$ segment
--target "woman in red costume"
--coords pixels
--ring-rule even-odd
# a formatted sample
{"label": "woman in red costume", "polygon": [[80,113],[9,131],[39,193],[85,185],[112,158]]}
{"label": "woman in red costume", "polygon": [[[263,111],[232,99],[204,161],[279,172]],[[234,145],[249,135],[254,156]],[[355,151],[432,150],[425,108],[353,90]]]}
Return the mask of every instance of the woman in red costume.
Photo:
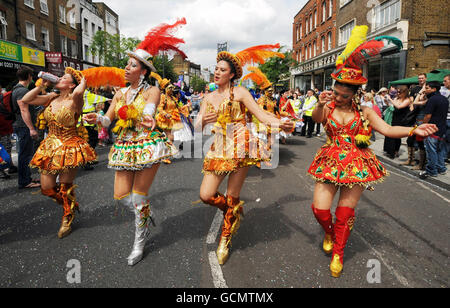
{"label": "woman in red costume", "polygon": [[[328,142],[318,152],[308,172],[316,182],[312,209],[316,218],[326,233],[323,244],[323,248],[326,253],[333,253],[330,268],[333,277],[340,277],[343,270],[344,249],[355,222],[355,209],[363,193],[367,187],[375,183],[380,182],[387,176],[388,172],[368,147],[373,129],[386,136],[394,138],[400,138],[415,135],[424,137],[433,134],[437,128],[433,125],[422,125],[413,129],[406,127],[392,127],[385,123],[376,113],[373,109],[361,106],[356,94],[359,87],[368,81],[362,75],[361,65],[367,61],[366,56],[373,56],[379,53],[384,46],[384,41],[388,41],[401,46],[401,42],[397,41],[390,37],[380,37],[365,43],[368,26],[361,26],[354,29],[346,49],[338,59],[336,72],[331,75],[336,81],[333,92],[327,91],[321,94],[318,105],[313,114],[313,120],[318,123],[323,123],[328,136]],[[334,225],[331,212],[333,199],[340,189],[339,203],[335,213],[336,219]]]}
{"label": "woman in red costume", "polygon": [[[256,116],[260,122],[266,125],[289,131],[293,129],[293,123],[289,122],[281,123],[280,120],[266,112],[258,106],[249,92],[245,88],[232,86],[234,82],[243,76],[243,66],[252,62],[264,63],[265,59],[278,55],[270,50],[280,46],[258,46],[247,49],[235,55],[228,52],[220,52],[217,58],[217,65],[215,71],[215,82],[220,88],[216,91],[207,95],[204,99],[195,127],[202,130],[207,124],[214,124],[213,132],[215,136],[214,142],[205,159],[203,168],[204,178],[200,190],[200,198],[205,203],[218,208],[224,213],[224,223],[217,253],[219,264],[223,265],[228,259],[232,236],[237,232],[240,224],[240,216],[243,212],[242,203],[240,199],[240,193],[250,167],[262,161],[270,160],[270,155],[266,144],[251,134],[247,126],[252,118],[247,116],[248,112]],[[228,174],[229,176],[227,191],[227,196],[220,194],[218,188]]]}

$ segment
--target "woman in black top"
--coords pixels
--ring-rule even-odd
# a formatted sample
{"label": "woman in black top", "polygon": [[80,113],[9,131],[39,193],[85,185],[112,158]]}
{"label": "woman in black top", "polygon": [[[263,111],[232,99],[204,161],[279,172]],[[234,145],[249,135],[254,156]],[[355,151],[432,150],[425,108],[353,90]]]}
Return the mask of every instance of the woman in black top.
{"label": "woman in black top", "polygon": [[[408,87],[404,85],[398,86],[398,93],[397,97],[393,100],[393,104],[395,108],[394,114],[393,115],[392,126],[400,126],[404,125],[403,121],[410,110],[410,106],[412,103],[409,93]],[[386,137],[385,140],[384,148],[389,158],[393,159],[398,156],[398,154],[401,144],[401,139],[394,139]]]}

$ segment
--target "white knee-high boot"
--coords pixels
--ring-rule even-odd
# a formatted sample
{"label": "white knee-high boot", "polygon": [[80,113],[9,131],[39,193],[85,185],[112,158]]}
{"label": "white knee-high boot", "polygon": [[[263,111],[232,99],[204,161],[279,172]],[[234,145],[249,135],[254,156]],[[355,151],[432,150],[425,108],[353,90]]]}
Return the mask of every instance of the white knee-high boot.
{"label": "white knee-high boot", "polygon": [[151,216],[150,203],[148,196],[132,193],[132,203],[134,207],[135,217],[135,239],[132,251],[128,258],[128,265],[133,266],[142,260],[145,246],[149,234],[149,230],[148,223],[151,221],[153,225],[155,225],[153,220]]}

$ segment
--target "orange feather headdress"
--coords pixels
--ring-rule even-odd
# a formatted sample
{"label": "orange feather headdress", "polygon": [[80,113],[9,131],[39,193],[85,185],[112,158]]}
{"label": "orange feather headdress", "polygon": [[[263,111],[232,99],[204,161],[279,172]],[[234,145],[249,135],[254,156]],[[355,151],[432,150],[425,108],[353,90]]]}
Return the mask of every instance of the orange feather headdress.
{"label": "orange feather headdress", "polygon": [[267,77],[259,68],[255,67],[248,67],[248,70],[252,73],[247,74],[243,79],[244,80],[250,79],[255,83],[256,83],[261,90],[264,90],[272,86],[272,84],[268,79]]}
{"label": "orange feather headdress", "polygon": [[277,56],[281,58],[285,58],[284,54],[277,52],[273,51],[273,49],[280,49],[279,43],[274,45],[260,45],[248,48],[235,54],[225,51],[219,53],[217,57],[217,62],[225,60],[233,64],[236,71],[235,79],[240,79],[243,74],[243,67],[249,64],[264,64],[267,59],[273,57]]}
{"label": "orange feather headdress", "polygon": [[169,85],[171,81],[170,80],[165,78],[163,79],[159,74],[152,72],[151,75],[151,77],[157,80],[161,90],[163,90]]}
{"label": "orange feather headdress", "polygon": [[125,74],[125,70],[113,67],[97,67],[95,68],[90,68],[86,70],[82,71],[82,72],[86,79],[87,87],[92,88],[97,88],[108,85],[115,87],[125,87],[126,85]]}

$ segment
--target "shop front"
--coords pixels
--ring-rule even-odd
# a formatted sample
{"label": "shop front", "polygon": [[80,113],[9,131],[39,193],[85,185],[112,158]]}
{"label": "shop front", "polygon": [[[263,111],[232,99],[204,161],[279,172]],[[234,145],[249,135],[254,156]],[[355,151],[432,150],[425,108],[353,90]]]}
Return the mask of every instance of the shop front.
{"label": "shop front", "polygon": [[317,88],[320,92],[326,89],[331,89],[333,82],[330,76],[333,71],[335,67],[335,64],[338,54],[336,51],[331,53],[327,53],[303,63],[301,63],[298,67],[291,69],[292,81],[291,87],[292,85],[294,89],[298,88],[302,91],[306,91],[309,89],[313,89]]}
{"label": "shop front", "polygon": [[60,77],[63,76],[67,67],[71,67],[77,70],[83,70],[83,66],[82,62],[77,59],[69,58],[64,56],[59,52],[45,52],[46,64],[47,62],[46,68],[47,72],[48,72]]}
{"label": "shop front", "polygon": [[17,82],[16,72],[23,64],[33,69],[36,77],[39,72],[45,69],[45,56],[44,52],[6,41],[0,40],[0,85],[9,91]]}

